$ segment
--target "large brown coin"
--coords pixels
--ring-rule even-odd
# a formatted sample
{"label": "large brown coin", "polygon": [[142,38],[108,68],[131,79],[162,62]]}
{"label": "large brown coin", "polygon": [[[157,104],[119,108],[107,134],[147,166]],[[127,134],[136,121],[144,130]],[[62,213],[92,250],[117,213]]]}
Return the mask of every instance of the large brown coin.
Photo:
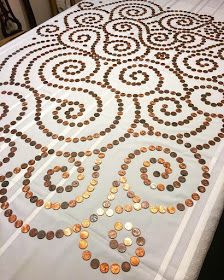
{"label": "large brown coin", "polygon": [[48,231],[46,235],[46,237],[49,241],[50,240],[54,238],[54,232],[52,231]]}
{"label": "large brown coin", "polygon": [[131,267],[131,266],[129,262],[123,262],[121,266],[121,267],[124,272],[126,272],[130,271]]}
{"label": "large brown coin", "polygon": [[112,264],[110,268],[111,272],[114,274],[118,274],[120,271],[120,266],[117,264]]}
{"label": "large brown coin", "polygon": [[87,261],[88,260],[91,258],[91,254],[92,255],[90,251],[86,250],[87,251],[83,251],[82,256],[83,259]]}
{"label": "large brown coin", "polygon": [[98,259],[92,259],[90,263],[90,265],[93,269],[97,269],[99,267],[100,263]]}
{"label": "large brown coin", "polygon": [[111,240],[109,244],[110,248],[114,249],[118,248],[118,244],[117,240]]}
{"label": "large brown coin", "polygon": [[100,266],[100,271],[103,273],[107,273],[109,270],[109,265],[106,263],[101,263]]}

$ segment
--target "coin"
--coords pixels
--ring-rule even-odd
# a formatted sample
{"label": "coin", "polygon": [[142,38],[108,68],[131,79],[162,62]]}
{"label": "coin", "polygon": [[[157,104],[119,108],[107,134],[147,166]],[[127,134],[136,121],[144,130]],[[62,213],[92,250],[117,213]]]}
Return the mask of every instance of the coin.
{"label": "coin", "polygon": [[106,212],[106,215],[109,217],[113,216],[114,212],[112,209],[108,209]]}
{"label": "coin", "polygon": [[150,206],[149,208],[151,213],[155,214],[156,213],[160,210],[159,209],[157,206]]}
{"label": "coin", "polygon": [[144,248],[140,247],[138,247],[135,251],[136,255],[139,257],[143,257],[145,255],[145,251]]}
{"label": "coin", "polygon": [[136,241],[137,245],[142,246],[146,245],[145,244],[145,240],[144,237],[138,236],[140,237],[137,237]]}
{"label": "coin", "polygon": [[114,225],[115,230],[119,231],[123,229],[123,224],[120,222],[116,222]]}
{"label": "coin", "polygon": [[98,220],[98,216],[96,214],[92,214],[90,217],[90,221],[92,222],[96,222]]}
{"label": "coin", "polygon": [[123,241],[126,246],[131,246],[132,244],[132,239],[128,237],[124,238],[124,241]]}
{"label": "coin", "polygon": [[100,266],[100,271],[103,273],[107,273],[109,270],[109,265],[106,263],[101,263]]}
{"label": "coin", "polygon": [[126,272],[130,271],[131,267],[130,263],[128,262],[123,262],[121,265],[122,270],[125,272]]}
{"label": "coin", "polygon": [[130,258],[130,262],[132,266],[138,266],[140,262],[139,258],[137,256],[133,256]]}
{"label": "coin", "polygon": [[32,228],[29,232],[29,236],[31,237],[35,237],[37,235],[38,231],[36,228]]}
{"label": "coin", "polygon": [[100,263],[98,259],[92,259],[90,263],[90,265],[93,269],[97,269],[99,267]]}
{"label": "coin", "polygon": [[168,206],[167,208],[167,212],[171,214],[174,214],[176,212],[176,208],[173,206]]}
{"label": "coin", "polygon": [[134,207],[135,210],[139,211],[141,208],[141,204],[139,203],[134,203],[133,207]]}
{"label": "coin", "polygon": [[192,207],[193,205],[193,201],[191,199],[187,199],[186,201],[185,199],[185,203],[188,207]]}
{"label": "coin", "polygon": [[128,222],[126,222],[124,226],[126,230],[130,231],[130,229],[131,231],[133,227],[132,223]]}
{"label": "coin", "polygon": [[88,219],[84,219],[81,224],[82,224],[83,227],[86,228],[90,226],[90,221]]}
{"label": "coin", "polygon": [[149,202],[148,201],[144,201],[141,203],[141,207],[144,209],[150,208],[149,207]]}
{"label": "coin", "polygon": [[118,274],[120,271],[120,266],[117,264],[112,264],[110,268],[111,272],[114,274]]}
{"label": "coin", "polygon": [[150,186],[151,189],[156,189],[157,187],[157,185],[155,183],[151,183]]}
{"label": "coin", "polygon": [[114,230],[110,230],[108,233],[109,238],[113,239],[117,237],[117,232]]}
{"label": "coin", "polygon": [[58,238],[62,238],[64,235],[64,233],[62,229],[60,229],[56,231],[55,236]]}
{"label": "coin", "polygon": [[30,229],[30,226],[28,224],[24,224],[21,228],[21,232],[23,233],[27,233]]}
{"label": "coin", "polygon": [[75,233],[76,233],[80,232],[81,228],[81,225],[79,224],[75,224],[72,228]]}
{"label": "coin", "polygon": [[82,249],[86,249],[88,247],[88,243],[87,240],[83,240],[83,239],[79,241],[79,248]]}
{"label": "coin", "polygon": [[80,232],[80,238],[82,239],[86,239],[90,236],[89,235],[88,231],[84,231],[86,230]]}
{"label": "coin", "polygon": [[177,209],[180,211],[184,211],[185,209],[185,208],[184,204],[180,203],[177,204]]}
{"label": "coin", "polygon": [[119,205],[115,207],[115,211],[117,214],[121,214],[123,211],[123,207]]}
{"label": "coin", "polygon": [[193,193],[192,195],[192,199],[197,201],[198,199],[199,201],[200,197],[197,193]]}
{"label": "coin", "polygon": [[91,254],[92,255],[90,251],[86,250],[87,251],[83,251],[82,256],[83,260],[87,261],[91,258]]}
{"label": "coin", "polygon": [[115,249],[118,247],[118,243],[117,240],[113,239],[114,240],[111,240],[109,244],[110,248]]}
{"label": "coin", "polygon": [[50,240],[54,238],[54,232],[52,231],[48,231],[46,235],[47,240]]}
{"label": "coin", "polygon": [[118,248],[117,248],[120,253],[124,253],[126,251],[126,247],[125,244],[121,243],[119,245],[118,243]]}
{"label": "coin", "polygon": [[141,235],[141,232],[139,228],[133,228],[132,231],[132,235],[135,237],[137,237]]}
{"label": "coin", "polygon": [[98,208],[96,212],[98,216],[102,216],[104,214],[104,210],[101,208],[99,208],[99,210]]}
{"label": "coin", "polygon": [[41,239],[45,238],[46,234],[47,233],[43,230],[40,230],[37,234],[37,238],[40,239]]}

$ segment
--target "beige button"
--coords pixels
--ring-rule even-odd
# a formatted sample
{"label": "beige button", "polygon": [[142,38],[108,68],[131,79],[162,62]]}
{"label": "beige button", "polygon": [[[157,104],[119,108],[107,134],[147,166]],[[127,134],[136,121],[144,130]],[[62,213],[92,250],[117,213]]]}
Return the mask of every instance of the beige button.
{"label": "beige button", "polygon": [[156,206],[150,206],[149,208],[150,212],[154,214],[158,212],[159,208]]}
{"label": "beige button", "polygon": [[82,224],[83,227],[86,228],[90,226],[90,221],[88,219],[84,219],[81,224]]}
{"label": "beige button", "polygon": [[151,183],[150,186],[151,189],[156,189],[157,187],[157,185],[155,183]]}
{"label": "beige button", "polygon": [[107,196],[108,200],[110,200],[110,201],[115,199],[115,195],[111,193]]}
{"label": "beige button", "polygon": [[166,213],[166,208],[164,206],[160,205],[159,208],[159,212],[163,214]]}
{"label": "beige button", "polygon": [[133,208],[134,206],[134,209],[138,211],[139,210],[141,209],[141,204],[139,203],[134,203]]}
{"label": "beige button", "polygon": [[123,183],[123,189],[126,191],[128,191],[130,188],[129,184],[125,183],[124,185]]}
{"label": "beige button", "polygon": [[128,182],[127,181],[126,177],[121,177],[120,180],[120,182],[124,183]]}
{"label": "beige button", "polygon": [[66,236],[70,236],[72,233],[72,229],[68,227],[69,228],[65,228],[64,231],[64,235]]}

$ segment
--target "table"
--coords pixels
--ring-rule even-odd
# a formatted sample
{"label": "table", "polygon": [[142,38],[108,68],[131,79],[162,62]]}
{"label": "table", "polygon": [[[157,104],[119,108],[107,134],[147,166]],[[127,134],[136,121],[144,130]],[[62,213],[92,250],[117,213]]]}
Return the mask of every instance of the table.
{"label": "table", "polygon": [[220,1],[154,1],[134,0],[116,1],[83,1],[1,48],[0,77],[1,106],[0,124],[1,157],[0,222],[0,275],[3,280],[38,279],[124,279],[177,280],[196,279],[223,209],[223,175],[224,169],[223,148],[223,114],[224,24],[222,20],[224,4]]}

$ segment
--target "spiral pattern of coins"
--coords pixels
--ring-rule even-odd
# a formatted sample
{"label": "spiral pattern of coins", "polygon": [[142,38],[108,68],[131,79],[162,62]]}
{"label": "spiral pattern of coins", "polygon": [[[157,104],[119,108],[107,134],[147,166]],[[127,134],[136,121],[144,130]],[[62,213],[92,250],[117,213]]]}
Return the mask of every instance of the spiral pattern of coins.
{"label": "spiral pattern of coins", "polygon": [[[70,236],[74,234],[79,235],[78,247],[82,250],[82,257],[92,269],[115,274],[127,272],[141,264],[140,260],[148,252],[145,243],[154,238],[145,236],[144,232],[130,222],[137,211],[141,215],[143,226],[146,214],[171,215],[177,213],[181,214],[186,208],[194,205],[210,185],[210,166],[206,152],[214,153],[224,136],[223,121],[224,70],[223,23],[215,21],[212,17],[178,10],[164,9],[155,3],[145,0],[106,1],[83,1],[63,15],[63,22],[56,19],[37,28],[32,38],[19,46],[12,47],[12,54],[2,54],[0,65],[0,141],[1,147],[0,170],[0,207],[9,223],[31,238],[52,240]],[[126,261],[110,263],[90,249],[91,230],[101,219],[124,214],[131,216],[125,223],[118,219],[104,236],[114,254],[121,254],[136,246],[134,254]],[[68,211],[85,214],[85,218],[79,218],[72,224],[55,229],[53,224],[46,229],[26,222],[26,217],[21,217],[13,199],[21,200],[22,205],[55,214]],[[89,202],[98,199],[95,194],[98,190],[103,193],[94,212]],[[128,235],[121,240],[119,235],[122,231]],[[114,177],[105,182],[111,173]],[[105,166],[110,170],[105,175]]]}

